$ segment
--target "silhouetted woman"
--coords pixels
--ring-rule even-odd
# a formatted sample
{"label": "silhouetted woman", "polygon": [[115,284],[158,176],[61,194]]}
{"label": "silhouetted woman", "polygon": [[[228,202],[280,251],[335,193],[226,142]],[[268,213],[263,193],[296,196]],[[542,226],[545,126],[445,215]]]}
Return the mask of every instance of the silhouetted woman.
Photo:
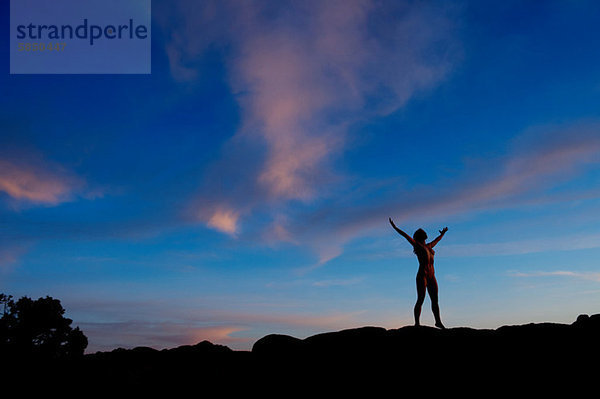
{"label": "silhouetted woman", "polygon": [[396,226],[390,217],[389,221],[393,228],[401,235],[406,238],[413,247],[413,251],[417,256],[419,263],[419,267],[416,279],[418,297],[414,309],[415,326],[420,326],[419,318],[420,319],[421,308],[425,298],[425,292],[427,291],[431,300],[433,313],[435,318],[435,326],[442,329],[445,328],[441,321],[438,300],[438,288],[433,265],[434,261],[434,252],[433,248],[441,239],[447,231],[447,227],[439,231],[440,235],[428,244],[426,243],[427,235],[425,231],[421,229],[416,230],[412,238]]}

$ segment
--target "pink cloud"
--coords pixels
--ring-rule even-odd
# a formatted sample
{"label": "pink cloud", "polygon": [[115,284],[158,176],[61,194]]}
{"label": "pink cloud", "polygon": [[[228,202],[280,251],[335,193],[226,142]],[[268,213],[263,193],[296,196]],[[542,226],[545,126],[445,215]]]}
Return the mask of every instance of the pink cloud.
{"label": "pink cloud", "polygon": [[[517,206],[530,203],[533,199],[538,202],[543,198],[549,202],[548,189],[559,187],[563,183],[579,176],[600,163],[600,123],[591,120],[564,126],[545,126],[524,134],[515,141],[515,147],[505,156],[481,162],[479,169],[470,170],[448,182],[436,182],[436,186],[424,187],[417,191],[392,190],[391,195],[368,201],[368,205],[357,206],[356,203],[360,198],[330,205],[298,218],[289,218],[291,224],[284,226],[296,239],[312,248],[319,256],[319,261],[305,270],[311,270],[342,254],[344,245],[355,238],[379,232],[387,227],[387,218],[392,215],[398,223],[416,220],[420,223],[449,216]],[[562,198],[559,190],[554,196],[558,199]],[[511,250],[508,246],[501,245],[502,250]]]}
{"label": "pink cloud", "polygon": [[[382,11],[371,1],[358,0],[338,2],[306,2],[301,6],[305,20],[300,23],[271,22],[257,19],[244,33],[243,39],[237,38],[241,50],[234,63],[234,89],[248,92],[241,102],[247,124],[267,142],[268,156],[258,179],[275,198],[310,200],[320,191],[318,175],[329,172],[327,161],[343,149],[344,131],[348,120],[358,120],[368,116],[370,112],[389,112],[400,107],[415,93],[441,81],[451,64],[416,56],[436,40],[444,40],[450,24],[438,15],[441,10],[426,10],[417,6],[406,6],[402,18],[390,22],[389,32],[391,39],[378,40],[368,28],[369,16]],[[375,107],[369,102],[382,88],[386,88],[387,99],[374,102]],[[332,122],[330,118],[343,116],[344,122]],[[432,18],[439,23],[434,30],[430,26]]]}
{"label": "pink cloud", "polygon": [[277,326],[280,328],[288,329],[300,327],[304,328],[329,329],[336,329],[345,328],[352,325],[358,321],[357,317],[363,313],[362,311],[357,311],[353,312],[344,312],[324,314],[309,314],[289,313],[285,314],[281,313],[260,313],[240,314],[223,312],[219,317],[233,320],[241,324],[252,325],[256,324]]}
{"label": "pink cloud", "polygon": [[217,327],[213,327],[195,328],[189,331],[191,338],[191,342],[200,342],[206,340],[215,343],[223,344],[244,342],[248,339],[232,337],[232,334],[245,330],[245,328],[229,326],[219,326]]}
{"label": "pink cloud", "polygon": [[70,200],[74,192],[82,186],[82,182],[78,179],[68,174],[59,168],[54,168],[30,163],[18,162],[2,159],[0,159],[0,190],[15,200],[41,204],[55,205]]}
{"label": "pink cloud", "polygon": [[237,223],[239,215],[236,211],[223,209],[217,209],[210,218],[207,223],[208,226],[225,233],[231,234],[235,234],[237,231]]}
{"label": "pink cloud", "polygon": [[183,345],[193,345],[205,340],[218,344],[226,345],[231,344],[248,344],[246,338],[231,337],[234,333],[245,330],[244,328],[233,326],[200,326],[184,321],[171,322],[146,320],[133,320],[129,321],[103,322],[89,322],[77,323],[88,337],[89,341],[88,353],[99,351],[108,351],[118,347],[131,348],[138,346],[148,346],[157,349],[172,348]]}
{"label": "pink cloud", "polygon": [[[89,296],[84,299],[72,298],[65,300],[65,306],[71,310],[75,325],[79,325],[89,339],[88,353],[100,350],[111,350],[117,347],[151,346],[158,349],[195,344],[204,340],[238,349],[248,350],[254,342],[265,334],[275,331],[286,333],[299,330],[320,332],[348,328],[358,325],[364,312],[360,311],[348,312],[332,312],[324,314],[292,312],[288,309],[284,312],[259,307],[240,311],[233,311],[212,306],[210,310],[196,304],[189,308],[182,306],[174,306],[166,302],[148,301],[90,300]],[[322,287],[345,283],[336,281],[319,283]],[[105,320],[95,321],[76,320],[80,312],[88,320]]]}
{"label": "pink cloud", "polygon": [[[230,1],[184,2],[178,5],[175,18],[182,22],[172,33],[167,49],[174,77],[179,80],[195,79],[191,69],[196,61],[210,45],[221,46],[230,74],[230,84],[241,106],[242,123],[230,146],[236,146],[240,138],[264,145],[264,157],[244,184],[243,205],[239,201],[239,188],[215,195],[209,182],[196,202],[196,206],[203,209],[203,221],[209,224],[217,210],[214,204],[226,203],[238,213],[240,221],[265,203],[274,204],[295,201],[309,202],[327,195],[330,184],[340,178],[332,162],[344,149],[347,129],[352,123],[377,115],[389,113],[404,105],[414,94],[434,86],[443,80],[454,64],[458,54],[453,25],[447,9],[419,3],[381,3],[369,0],[347,0],[343,1],[263,2],[234,2]],[[248,150],[241,157],[229,158],[225,150],[224,157],[231,163],[243,163],[250,155]],[[226,166],[221,176],[230,173]],[[172,20],[164,16],[166,25]]]}
{"label": "pink cloud", "polygon": [[459,200],[467,200],[471,202],[478,202],[496,199],[502,199],[548,185],[555,185],[581,172],[586,166],[596,163],[600,163],[600,123],[577,123],[571,126],[540,128],[548,130],[544,133],[539,133],[522,139],[516,143],[529,148],[517,148],[513,154],[499,167],[501,172],[487,181],[463,192]]}

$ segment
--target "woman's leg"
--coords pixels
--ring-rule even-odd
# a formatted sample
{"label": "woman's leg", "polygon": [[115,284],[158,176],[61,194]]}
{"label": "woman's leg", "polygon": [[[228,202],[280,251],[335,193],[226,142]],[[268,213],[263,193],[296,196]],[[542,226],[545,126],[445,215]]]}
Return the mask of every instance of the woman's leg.
{"label": "woman's leg", "polygon": [[417,301],[414,308],[414,312],[415,326],[420,326],[420,317],[422,305],[425,299],[426,289],[426,280],[424,276],[417,275],[416,281],[417,291]]}
{"label": "woman's leg", "polygon": [[436,327],[445,328],[441,320],[440,316],[440,312],[438,300],[438,287],[437,282],[434,275],[428,279],[427,284],[427,290],[429,294],[431,301],[432,307],[432,311],[434,315]]}

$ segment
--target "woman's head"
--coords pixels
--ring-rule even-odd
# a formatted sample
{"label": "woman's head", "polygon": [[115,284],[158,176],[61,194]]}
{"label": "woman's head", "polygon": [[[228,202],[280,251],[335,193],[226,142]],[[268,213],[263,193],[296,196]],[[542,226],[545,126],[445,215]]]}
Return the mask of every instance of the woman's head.
{"label": "woman's head", "polygon": [[413,235],[413,239],[417,242],[425,242],[425,241],[428,237],[426,233],[423,229],[419,228]]}

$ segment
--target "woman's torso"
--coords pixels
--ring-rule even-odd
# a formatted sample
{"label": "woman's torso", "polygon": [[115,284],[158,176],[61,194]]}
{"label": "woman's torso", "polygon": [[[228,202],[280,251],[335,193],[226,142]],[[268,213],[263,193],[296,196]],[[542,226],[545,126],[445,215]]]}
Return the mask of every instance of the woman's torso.
{"label": "woman's torso", "polygon": [[418,273],[424,275],[428,277],[434,275],[434,258],[435,252],[430,246],[426,244],[417,243],[414,247],[419,263],[419,269]]}

